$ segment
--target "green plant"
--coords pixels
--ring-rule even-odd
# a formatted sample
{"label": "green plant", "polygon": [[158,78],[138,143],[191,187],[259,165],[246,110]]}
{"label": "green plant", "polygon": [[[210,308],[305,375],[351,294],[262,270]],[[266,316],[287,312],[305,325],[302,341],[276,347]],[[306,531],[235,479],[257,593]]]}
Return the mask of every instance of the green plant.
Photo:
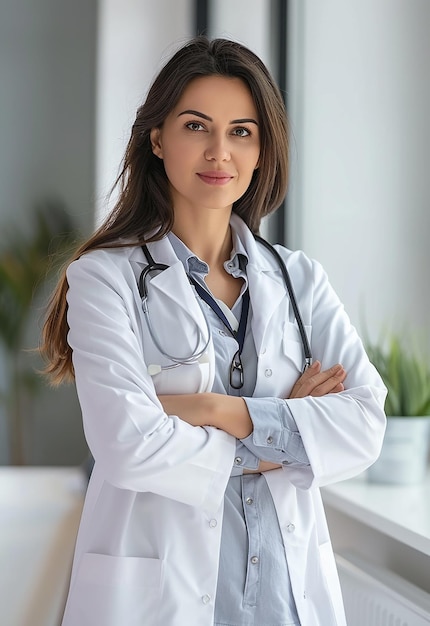
{"label": "green plant", "polygon": [[387,416],[396,416],[413,417],[430,415],[430,371],[429,360],[425,358],[420,349],[410,339],[392,334],[385,342],[376,344],[367,343],[366,350],[370,360],[379,372],[388,390],[385,408]]}
{"label": "green plant", "polygon": [[76,236],[76,231],[70,217],[61,203],[49,201],[35,208],[32,228],[25,232],[12,227],[7,232],[3,231],[6,244],[0,252],[0,342],[3,346],[6,365],[6,381],[0,395],[0,400],[5,407],[9,437],[10,461],[14,466],[24,464],[23,426],[24,420],[24,400],[26,396],[33,396],[40,385],[40,380],[35,367],[31,365],[30,353],[24,350],[25,337],[34,309],[34,301],[36,296],[58,266],[53,260],[61,258],[61,254],[69,249]]}

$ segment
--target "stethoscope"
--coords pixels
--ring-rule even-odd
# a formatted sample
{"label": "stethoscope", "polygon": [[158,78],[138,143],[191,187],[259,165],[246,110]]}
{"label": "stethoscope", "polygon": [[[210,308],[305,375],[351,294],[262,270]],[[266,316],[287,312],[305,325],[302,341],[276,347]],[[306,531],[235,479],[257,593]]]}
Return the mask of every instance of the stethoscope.
{"label": "stethoscope", "polygon": [[[206,301],[230,330],[236,336],[215,300],[199,285],[189,275],[188,278],[200,297],[197,299],[205,321],[205,327],[202,331],[199,325],[195,323],[197,332],[195,345],[188,356],[179,356],[171,354],[161,345],[152,321],[148,304],[148,287],[151,275],[155,272],[159,273],[169,269],[168,265],[155,262],[145,244],[142,248],[148,264],[141,272],[138,283],[138,287],[143,309],[151,339],[161,354],[170,361],[170,365],[156,365],[152,364],[148,366],[148,372],[152,377],[164,370],[169,370],[184,365],[208,362],[207,352],[211,339],[211,329],[200,300]],[[255,239],[269,250],[276,259],[281,270],[299,330],[304,354],[304,364],[303,373],[312,363],[312,355],[309,342],[298,306],[291,280],[285,264],[281,256],[271,244],[263,238],[254,234]],[[230,381],[233,387],[237,389],[241,388],[243,384],[243,366],[240,358],[241,346],[233,358],[230,375]],[[249,295],[247,291],[243,296],[247,295],[246,308],[242,307],[242,314],[238,332],[242,335],[238,340],[243,346],[244,334],[241,330],[246,324],[249,302]],[[235,371],[240,375],[235,383],[232,375]]]}

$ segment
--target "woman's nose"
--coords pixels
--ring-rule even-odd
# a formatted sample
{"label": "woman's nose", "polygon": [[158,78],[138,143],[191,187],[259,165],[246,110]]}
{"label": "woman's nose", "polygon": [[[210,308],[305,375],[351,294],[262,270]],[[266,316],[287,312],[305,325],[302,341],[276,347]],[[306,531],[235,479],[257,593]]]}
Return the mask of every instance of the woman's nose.
{"label": "woman's nose", "polygon": [[211,161],[229,161],[231,157],[230,150],[228,145],[228,141],[227,137],[214,135],[209,138],[208,144],[205,150],[205,156],[206,160]]}

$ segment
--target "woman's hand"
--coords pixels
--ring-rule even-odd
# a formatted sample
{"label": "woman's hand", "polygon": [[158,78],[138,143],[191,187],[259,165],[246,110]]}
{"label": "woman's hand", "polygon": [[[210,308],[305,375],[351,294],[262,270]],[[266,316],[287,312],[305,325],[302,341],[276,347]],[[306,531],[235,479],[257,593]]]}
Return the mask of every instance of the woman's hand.
{"label": "woman's hand", "polygon": [[343,382],[347,375],[342,365],[338,364],[326,370],[321,371],[321,362],[315,361],[299,378],[293,387],[290,394],[289,398],[302,398],[306,396],[323,396],[330,393],[337,393],[344,390]]}
{"label": "woman's hand", "polygon": [[282,465],[260,460],[258,468],[254,470],[246,469],[243,470],[243,474],[254,474],[261,473],[272,470],[282,468]]}

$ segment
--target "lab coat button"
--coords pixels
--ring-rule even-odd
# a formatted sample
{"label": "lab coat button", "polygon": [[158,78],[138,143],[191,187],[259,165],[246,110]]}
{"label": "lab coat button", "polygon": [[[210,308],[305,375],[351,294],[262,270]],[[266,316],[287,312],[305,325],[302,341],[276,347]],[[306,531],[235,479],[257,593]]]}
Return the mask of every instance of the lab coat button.
{"label": "lab coat button", "polygon": [[211,528],[215,528],[217,525],[217,520],[215,519],[211,519],[209,523],[209,525]]}
{"label": "lab coat button", "polygon": [[251,559],[251,563],[254,564],[258,564],[259,560],[260,559],[256,556],[253,556]]}
{"label": "lab coat button", "polygon": [[206,594],[202,596],[202,600],[203,604],[207,604],[209,603],[211,599],[210,595]]}
{"label": "lab coat button", "polygon": [[293,523],[289,523],[287,526],[287,530],[289,533],[293,533],[295,530],[295,525]]}
{"label": "lab coat button", "polygon": [[273,438],[274,437],[271,436],[267,437],[266,442],[267,444],[271,445],[273,442]]}
{"label": "lab coat button", "polygon": [[269,368],[265,370],[265,376],[267,377],[271,377],[272,375],[272,370]]}
{"label": "lab coat button", "polygon": [[249,497],[247,497],[246,500],[246,504],[248,505],[252,505],[253,503],[253,498]]}
{"label": "lab coat button", "polygon": [[240,457],[236,457],[234,461],[235,465],[241,465],[242,463],[242,458]]}

